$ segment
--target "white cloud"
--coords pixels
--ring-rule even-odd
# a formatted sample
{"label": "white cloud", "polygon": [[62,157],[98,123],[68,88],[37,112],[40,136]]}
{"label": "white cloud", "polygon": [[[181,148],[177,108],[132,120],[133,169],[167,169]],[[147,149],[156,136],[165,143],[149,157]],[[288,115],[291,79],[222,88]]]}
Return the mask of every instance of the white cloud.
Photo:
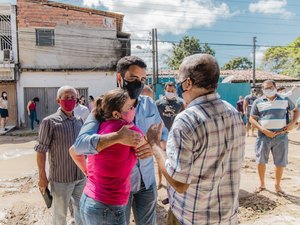
{"label": "white cloud", "polygon": [[158,28],[160,34],[170,33],[175,34],[183,34],[189,29],[195,27],[210,27],[220,18],[225,18],[233,15],[226,3],[216,3],[212,0],[163,0],[165,1],[157,0],[137,0],[129,1],[107,0],[83,0],[83,3],[87,6],[103,6],[114,12],[120,12],[125,15],[124,22],[124,30],[134,31],[137,33],[142,30],[151,30],[151,28]]}
{"label": "white cloud", "polygon": [[249,6],[249,11],[253,13],[272,14],[277,14],[286,19],[292,17],[294,14],[286,9],[285,7],[287,6],[287,0],[259,0],[259,1],[255,3],[251,3]]}
{"label": "white cloud", "polygon": [[[237,14],[239,12],[231,12],[227,4],[223,2],[218,2],[211,0],[136,0],[129,1],[107,0],[83,0],[83,4],[86,6],[93,7],[102,6],[113,12],[119,12],[125,15],[124,18],[123,31],[131,33],[131,44],[132,48],[131,54],[139,56],[145,60],[150,70],[152,69],[152,49],[150,41],[152,28],[157,28],[158,35],[171,34],[178,35],[186,33],[189,29],[197,27],[212,27],[217,20],[231,17]],[[165,68],[168,66],[164,63],[171,55],[172,44],[158,42],[158,59],[160,68]],[[135,46],[139,45],[138,50]]]}
{"label": "white cloud", "polygon": [[[148,43],[143,44],[139,43],[135,44],[132,44],[131,54],[142,58],[146,63],[147,64],[147,68],[150,72],[152,69],[152,63],[153,65],[152,58],[152,46]],[[165,62],[172,54],[171,52],[172,48],[172,44],[170,43],[158,42],[158,58],[159,68],[160,70],[165,69],[169,69]]]}
{"label": "white cloud", "polygon": [[[266,51],[268,48],[269,47],[260,47],[256,49],[255,60],[256,64],[256,68],[260,67],[262,64],[263,59]],[[251,62],[253,58],[253,53],[251,53],[249,57],[250,59]]]}

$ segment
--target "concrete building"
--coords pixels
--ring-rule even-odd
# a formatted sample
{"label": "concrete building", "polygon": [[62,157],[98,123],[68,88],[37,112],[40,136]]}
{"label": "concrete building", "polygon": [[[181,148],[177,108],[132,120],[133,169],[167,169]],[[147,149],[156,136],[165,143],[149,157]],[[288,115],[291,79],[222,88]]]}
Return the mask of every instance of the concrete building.
{"label": "concrete building", "polygon": [[16,82],[19,76],[18,73],[18,48],[17,43],[16,20],[16,9],[15,5],[7,4],[0,4],[0,94],[5,90],[8,94],[8,101],[9,103],[8,108],[9,114],[8,121],[8,125],[12,126],[16,126],[18,121],[17,108],[17,101]]}
{"label": "concrete building", "polygon": [[19,50],[20,76],[17,87],[19,103],[18,108],[20,116],[19,121],[20,125],[28,125],[28,120],[26,110],[27,101],[35,97],[39,97],[40,101],[37,108],[38,118],[42,118],[56,111],[58,106],[55,100],[57,89],[64,85],[70,85],[76,87],[87,99],[88,95],[98,96],[103,93],[116,87],[115,68],[117,61],[122,57],[126,55],[130,55],[130,35],[126,33],[122,32],[123,14],[108,12],[86,8],[60,3],[41,0],[17,0],[17,6],[18,10],[17,17]]}

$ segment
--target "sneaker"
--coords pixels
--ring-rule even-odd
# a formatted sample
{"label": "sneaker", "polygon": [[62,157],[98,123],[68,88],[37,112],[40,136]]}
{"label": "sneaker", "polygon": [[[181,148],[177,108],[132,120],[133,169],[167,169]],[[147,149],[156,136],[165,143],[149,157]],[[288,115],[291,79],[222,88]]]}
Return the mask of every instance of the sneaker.
{"label": "sneaker", "polygon": [[4,128],[4,131],[8,131],[8,128]]}

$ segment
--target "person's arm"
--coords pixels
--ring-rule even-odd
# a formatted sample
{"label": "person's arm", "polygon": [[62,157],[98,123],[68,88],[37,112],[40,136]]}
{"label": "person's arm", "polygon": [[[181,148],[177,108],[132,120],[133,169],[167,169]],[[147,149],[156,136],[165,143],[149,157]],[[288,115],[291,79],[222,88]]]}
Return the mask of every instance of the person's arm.
{"label": "person's arm", "polygon": [[256,127],[257,129],[268,137],[272,138],[279,134],[279,133],[274,132],[267,129],[260,125],[260,123],[258,121],[259,117],[259,113],[257,105],[258,100],[255,100],[251,109],[249,121],[255,129]]}
{"label": "person's arm", "polygon": [[95,149],[97,149],[97,145],[99,141],[100,137],[97,133],[99,127],[99,123],[95,118],[92,112],[89,116],[83,125],[75,141],[74,145],[74,149],[77,154],[96,154],[99,152]]}
{"label": "person's arm", "polygon": [[85,122],[74,144],[74,149],[77,154],[83,154],[87,155],[92,154],[96,154],[102,150],[110,146],[118,143],[130,146],[135,146],[141,141],[141,136],[138,132],[130,130],[131,125],[126,125],[122,127],[119,131],[107,134],[99,135],[97,132],[99,127],[99,123],[94,116],[92,112]]}
{"label": "person's arm", "polygon": [[[152,150],[150,145],[148,143],[136,149],[139,159],[144,159],[148,157],[153,156],[153,150]],[[152,101],[148,103],[153,105],[149,105],[149,109],[151,107],[153,107],[152,110],[154,110],[155,118],[155,124],[163,123],[158,109],[156,104],[151,100]],[[161,141],[164,146],[166,144],[164,144],[167,140],[168,136],[168,132],[167,128],[163,125],[162,129],[162,132],[160,141]]]}
{"label": "person's arm", "polygon": [[292,121],[288,124],[287,125],[283,130],[286,132],[288,132],[294,128],[297,122],[299,115],[299,111],[297,105],[295,105],[288,97],[288,110],[294,111],[293,112],[293,116]]}
{"label": "person's arm", "polygon": [[249,105],[247,98],[245,98],[243,102],[243,114],[245,114],[246,116],[247,111],[248,103]]}
{"label": "person's arm", "polygon": [[188,189],[189,185],[188,183],[183,183],[172,178],[167,171],[165,164],[167,160],[166,154],[164,150],[161,148],[160,143],[161,135],[163,124],[162,123],[153,125],[148,129],[147,134],[148,143],[149,143],[153,151],[153,153],[155,157],[159,167],[160,168],[162,173],[166,179],[169,184],[179,193],[184,193]]}
{"label": "person's arm", "polygon": [[48,185],[49,182],[47,178],[45,164],[46,166],[46,153],[49,149],[50,144],[51,145],[53,130],[51,126],[51,121],[49,120],[43,120],[40,126],[39,136],[38,138],[38,142],[35,146],[34,149],[37,153],[36,157],[38,168],[39,178],[38,185],[42,192],[43,193],[45,193],[45,190]]}
{"label": "person's arm", "polygon": [[290,91],[289,91],[285,93],[279,94],[281,97],[288,97],[292,96],[293,92],[297,89],[297,86],[293,86]]}
{"label": "person's arm", "polygon": [[178,181],[174,179],[168,174],[165,164],[167,158],[166,156],[166,152],[161,148],[159,144],[155,143],[150,147],[152,147],[154,154],[155,157],[159,167],[160,168],[162,173],[166,179],[169,184],[179,193],[183,193],[186,192],[189,186],[189,184],[183,183]]}
{"label": "person's arm", "polygon": [[70,155],[73,160],[78,167],[84,174],[86,176],[87,176],[86,161],[85,157],[84,155],[80,155],[76,154],[74,147],[73,145],[69,150]]}
{"label": "person's arm", "polygon": [[31,101],[29,101],[27,105],[27,109],[28,115],[30,115],[30,111],[29,107],[31,103]]}
{"label": "person's arm", "polygon": [[276,136],[277,134],[278,136],[278,133],[271,131],[263,127],[259,124],[257,120],[258,118],[258,117],[251,115],[249,121],[252,125],[253,127],[257,128],[257,129],[268,137],[272,138]]}
{"label": "person's arm", "polygon": [[46,162],[46,152],[37,152],[36,158],[38,167],[39,178],[38,185],[44,195],[45,191],[45,190],[48,185],[49,181],[48,181],[45,168]]}
{"label": "person's arm", "polygon": [[279,93],[280,96],[284,98],[284,97],[288,97],[292,95],[293,91],[291,90],[285,93]]}
{"label": "person's arm", "polygon": [[296,107],[294,111],[293,109],[293,116],[292,121],[283,129],[287,132],[291,130],[294,129],[295,126],[297,122],[299,115],[299,111]]}

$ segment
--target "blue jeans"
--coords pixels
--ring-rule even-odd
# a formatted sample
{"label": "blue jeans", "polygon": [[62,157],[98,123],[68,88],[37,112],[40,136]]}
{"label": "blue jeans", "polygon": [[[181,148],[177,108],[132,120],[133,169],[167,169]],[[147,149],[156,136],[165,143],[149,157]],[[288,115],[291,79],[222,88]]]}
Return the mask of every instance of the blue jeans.
{"label": "blue jeans", "polygon": [[53,225],[67,225],[66,216],[67,218],[67,210],[71,199],[71,201],[73,206],[75,223],[77,225],[82,225],[82,222],[80,217],[79,208],[79,203],[84,187],[85,187],[86,179],[81,179],[83,180],[80,180],[68,183],[64,183],[52,182],[50,183],[51,187],[51,191],[53,196],[52,215],[53,219]]}
{"label": "blue jeans", "polygon": [[39,120],[37,119],[37,115],[36,110],[30,110],[30,123],[32,131],[34,128],[34,121],[36,121],[39,125]]}
{"label": "blue jeans", "polygon": [[87,195],[83,193],[83,194],[80,201],[80,210],[81,218],[83,222],[84,225],[126,225],[125,212],[126,207],[125,205],[115,206],[105,204],[95,200],[94,199],[87,196]]}
{"label": "blue jeans", "polygon": [[136,225],[156,225],[156,209],[157,193],[157,189],[155,184],[151,185],[147,190],[142,180],[141,184],[141,188],[139,191],[135,192],[131,192],[130,197],[128,203],[126,207],[126,221],[127,225],[131,224],[130,223],[130,212],[132,206],[132,208]]}

